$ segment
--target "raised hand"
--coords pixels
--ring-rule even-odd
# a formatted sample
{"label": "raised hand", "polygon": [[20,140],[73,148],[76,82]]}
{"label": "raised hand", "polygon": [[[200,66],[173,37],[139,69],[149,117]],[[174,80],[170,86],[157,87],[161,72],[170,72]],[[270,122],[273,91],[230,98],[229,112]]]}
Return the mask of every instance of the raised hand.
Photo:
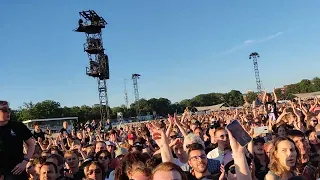
{"label": "raised hand", "polygon": [[165,132],[164,129],[162,129],[157,125],[154,123],[152,123],[148,125],[150,127],[148,127],[151,133],[153,138],[160,148],[161,147],[162,147],[167,144],[168,146],[169,142],[168,144],[169,141],[166,135],[165,136]]}
{"label": "raised hand", "polygon": [[236,140],[232,134],[228,129],[227,131],[229,136],[230,144],[232,151],[233,152],[244,152],[245,148],[240,145]]}

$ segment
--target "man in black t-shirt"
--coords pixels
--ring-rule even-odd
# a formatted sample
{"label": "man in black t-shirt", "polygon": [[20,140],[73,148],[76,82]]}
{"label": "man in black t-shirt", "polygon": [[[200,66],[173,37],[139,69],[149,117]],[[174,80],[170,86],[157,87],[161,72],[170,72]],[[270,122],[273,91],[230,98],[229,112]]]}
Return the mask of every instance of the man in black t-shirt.
{"label": "man in black t-shirt", "polygon": [[268,118],[274,120],[274,121],[278,118],[277,107],[277,100],[278,102],[277,96],[275,92],[275,88],[273,92],[274,99],[271,94],[266,92],[265,90],[263,98],[263,103],[265,107],[265,111],[267,112],[268,116]]}
{"label": "man in black t-shirt", "polygon": [[[26,166],[33,154],[35,149],[35,142],[31,132],[23,123],[19,122],[10,121],[11,110],[7,101],[0,101],[0,178],[4,175],[4,179],[23,180],[27,179]],[[23,154],[23,142],[25,142],[27,146],[27,154]]]}
{"label": "man in black t-shirt", "polygon": [[67,121],[64,121],[63,124],[63,126],[60,131],[61,134],[66,133],[69,135],[70,134],[69,129],[69,125]]}
{"label": "man in black t-shirt", "polygon": [[33,135],[36,140],[38,140],[40,137],[42,141],[45,140],[45,134],[40,128],[38,123],[36,123],[34,124],[34,128]]}

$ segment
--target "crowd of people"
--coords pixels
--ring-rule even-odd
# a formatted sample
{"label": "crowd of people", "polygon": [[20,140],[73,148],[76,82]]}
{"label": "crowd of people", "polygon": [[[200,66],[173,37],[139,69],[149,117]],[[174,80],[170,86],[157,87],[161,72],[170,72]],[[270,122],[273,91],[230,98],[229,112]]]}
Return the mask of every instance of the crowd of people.
{"label": "crowd of people", "polygon": [[[310,100],[298,100],[283,104],[279,103],[275,94],[265,92],[259,106],[254,101],[250,107],[211,112],[199,115],[193,114],[186,108],[182,115],[168,115],[168,119],[163,119],[137,123],[128,125],[124,124],[119,127],[112,127],[109,120],[106,126],[88,123],[75,130],[69,130],[67,121],[63,123],[63,127],[59,133],[54,135],[41,129],[38,124],[34,124],[34,130],[30,131],[25,125],[20,122],[10,121],[10,112],[9,103],[5,101],[0,101],[0,180],[61,180],[66,179],[87,180],[291,180],[295,179],[306,180],[318,180],[320,173],[319,169],[320,155],[320,116],[319,111],[320,103],[317,98]],[[243,129],[251,136],[251,142],[244,146],[240,145],[233,133],[225,127],[234,120],[240,121]],[[257,131],[262,127],[266,127],[266,131]]]}

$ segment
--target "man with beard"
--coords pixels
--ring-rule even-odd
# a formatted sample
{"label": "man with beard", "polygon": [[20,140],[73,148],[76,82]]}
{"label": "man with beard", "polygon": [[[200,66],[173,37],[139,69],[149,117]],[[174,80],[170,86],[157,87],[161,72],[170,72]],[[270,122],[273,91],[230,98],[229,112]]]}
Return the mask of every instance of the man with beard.
{"label": "man with beard", "polygon": [[216,179],[219,177],[219,173],[217,172],[216,174],[208,172],[208,160],[206,156],[205,151],[203,146],[197,143],[193,143],[193,144],[188,145],[188,162],[192,169],[191,172],[186,172],[188,177],[188,180],[195,180],[206,179],[211,180]]}
{"label": "man with beard", "polygon": [[[23,123],[19,122],[15,122],[10,120],[11,110],[7,101],[0,101],[0,178],[16,180],[23,180],[27,179],[26,166],[30,159],[34,153],[35,147],[35,143],[32,137],[32,133]],[[27,147],[27,152],[25,155],[23,152],[23,142],[25,142]]]}
{"label": "man with beard", "polygon": [[319,174],[316,173],[317,171],[315,167],[311,165],[311,160],[309,155],[310,151],[310,146],[307,141],[305,137],[304,133],[298,130],[291,130],[287,132],[289,138],[291,138],[294,142],[296,146],[299,150],[300,154],[300,163],[298,160],[297,166],[297,174],[302,176],[308,179],[309,180],[316,180],[318,177],[319,179]]}
{"label": "man with beard", "polygon": [[214,133],[214,141],[217,143],[218,147],[214,149],[207,154],[207,158],[210,159],[212,159],[219,160],[222,164],[223,156],[226,150],[230,150],[230,144],[227,131],[222,127],[220,127],[216,129]]}

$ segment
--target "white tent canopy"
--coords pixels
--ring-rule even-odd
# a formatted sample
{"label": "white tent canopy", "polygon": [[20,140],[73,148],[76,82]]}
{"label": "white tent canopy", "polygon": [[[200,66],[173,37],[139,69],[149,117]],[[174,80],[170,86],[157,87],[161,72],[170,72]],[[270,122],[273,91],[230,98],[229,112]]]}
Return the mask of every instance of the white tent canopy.
{"label": "white tent canopy", "polygon": [[294,94],[294,96],[296,96],[298,98],[305,99],[314,98],[315,97],[320,98],[320,91],[316,92],[308,93],[304,93]]}
{"label": "white tent canopy", "polygon": [[219,104],[210,106],[196,107],[195,108],[199,111],[213,111],[226,110],[231,108],[224,105],[227,103],[223,103]]}

